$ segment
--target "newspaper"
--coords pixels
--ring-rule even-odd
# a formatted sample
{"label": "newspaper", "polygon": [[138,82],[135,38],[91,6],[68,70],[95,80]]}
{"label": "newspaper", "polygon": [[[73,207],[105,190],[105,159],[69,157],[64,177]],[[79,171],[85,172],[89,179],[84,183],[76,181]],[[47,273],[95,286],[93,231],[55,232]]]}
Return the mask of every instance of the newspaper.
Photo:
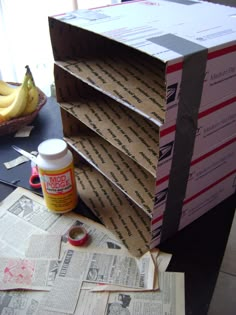
{"label": "newspaper", "polygon": [[[91,292],[91,289],[95,287],[97,284],[84,282],[81,289],[77,305],[75,311],[70,314],[79,315],[141,315],[145,314],[152,315],[185,315],[184,278],[184,273],[163,272],[159,274],[160,284],[160,291],[156,292],[111,292],[113,293],[105,292],[101,293],[97,292]],[[0,315],[11,314],[23,315],[27,314],[32,315],[69,315],[68,313],[48,311],[44,308],[44,301],[48,294],[48,292],[16,291],[7,291],[5,292],[0,292]],[[53,302],[57,303],[56,298]]]}
{"label": "newspaper", "polygon": [[76,309],[74,313],[76,315],[122,315],[165,315],[185,315],[184,277],[184,273],[163,272],[159,272],[160,286],[160,291],[156,292],[114,292],[94,293],[90,291],[96,287],[96,284],[86,283],[83,284]]}
{"label": "newspaper", "polygon": [[[47,310],[57,312],[74,313],[83,281],[102,284],[112,284],[119,285],[119,291],[127,290],[138,289],[142,291],[149,290],[153,290],[155,267],[151,255],[148,253],[138,259],[127,254],[127,255],[116,250],[103,251],[75,250],[66,250],[53,286],[50,292],[47,296],[44,307]],[[69,303],[64,302],[69,301]]]}
{"label": "newspaper", "polygon": [[[66,304],[65,302],[63,292],[58,291],[56,292],[62,295],[52,295],[53,291],[44,294],[38,304],[37,315],[59,315],[57,314],[66,315],[70,314],[81,315],[94,315],[101,314],[108,315],[112,308],[110,305],[116,306],[116,301],[119,301],[119,304],[123,304],[122,308],[116,309],[120,311],[114,314],[130,314],[134,315],[138,314],[143,315],[143,314],[156,315],[156,310],[163,310],[159,313],[165,315],[173,314],[180,315],[184,314],[183,274],[170,273],[166,274],[160,273],[162,286],[161,291],[153,292],[119,292],[113,293],[105,292],[101,293],[97,292],[90,292],[98,286],[96,283],[87,282],[83,281],[79,294],[74,313],[72,307],[69,312],[70,305],[67,306],[67,312],[65,308],[69,301],[72,302],[71,299],[76,295],[74,290],[71,298],[69,291],[66,295]],[[171,255],[161,252],[157,255],[162,257],[162,261],[166,261],[165,265],[167,266]],[[49,308],[48,303],[53,301],[54,306]],[[126,299],[130,301],[129,306],[124,304]],[[148,310],[149,305],[149,313],[142,313],[141,310]],[[140,307],[140,313],[137,313],[137,307]],[[154,307],[150,308],[150,307],[154,302]],[[173,313],[166,311],[171,309]],[[109,250],[109,252],[116,252],[113,250]],[[165,285],[162,285],[163,281],[165,281]],[[57,307],[61,303],[61,308]],[[126,307],[126,311],[122,309]]]}
{"label": "newspaper", "polygon": [[[150,293],[158,294],[160,292],[135,292],[137,283],[141,283],[141,276],[133,282],[134,292],[129,292],[130,288],[124,287],[124,283],[129,273],[123,261],[138,262],[136,266],[137,275],[141,267],[147,259],[151,267],[149,271],[145,269],[146,283],[155,287],[154,269],[159,265],[165,270],[172,256],[157,249],[144,255],[145,260],[134,258],[114,235],[100,224],[73,213],[59,215],[49,212],[45,207],[42,198],[19,187],[0,204],[0,254],[2,261],[6,261],[11,252],[16,257],[21,256],[30,261],[34,258],[37,262],[42,260],[51,262],[48,274],[46,273],[48,287],[51,287],[51,291],[27,291],[13,290],[0,292],[0,315],[7,313],[21,315],[27,314],[48,315],[56,315],[81,314],[85,315],[110,314],[110,304],[126,295],[133,299],[128,308],[131,315],[136,301],[143,303],[147,300]],[[80,249],[71,246],[66,239],[69,228],[74,225],[83,225],[89,233],[90,238],[87,246]],[[90,292],[97,287],[100,287],[105,275],[112,271],[111,260],[127,274],[121,280],[116,273],[117,278],[110,276],[110,278],[122,292]],[[177,286],[179,282],[172,277],[167,278],[173,284],[165,286],[173,292],[184,289]],[[69,275],[63,276],[68,258],[67,254],[73,252],[74,256],[73,263],[70,262]],[[100,276],[95,279],[95,273],[91,269],[94,262],[100,267]],[[177,297],[173,294],[167,303],[171,309],[175,309],[172,299]],[[78,258],[81,264],[81,254],[84,262],[83,268],[78,268]],[[158,297],[162,306],[164,295]],[[62,263],[55,258],[62,257]],[[57,245],[61,239],[61,246]],[[96,259],[90,260],[95,255]],[[173,312],[178,315],[183,313]],[[105,254],[106,259],[101,257]],[[144,297],[142,302],[140,296]]]}
{"label": "newspaper", "polygon": [[141,315],[145,314],[152,315],[169,315],[173,314],[177,315],[181,315],[185,314],[185,301],[183,291],[184,293],[184,275],[181,273],[172,273],[167,272],[159,274],[160,282],[160,292],[149,292],[145,293],[141,292],[129,292],[123,293],[125,292],[110,293],[108,297],[108,301],[105,309],[102,315],[113,315],[117,314],[122,315]]}
{"label": "newspaper", "polygon": [[[89,240],[86,246],[109,248],[126,249],[119,239],[102,225],[80,215],[72,212],[63,215],[59,215],[49,211],[44,204],[43,198],[23,188],[18,188],[0,203],[0,256],[4,257],[25,257],[26,252],[30,244],[31,235],[42,235],[43,238],[46,235],[57,235],[61,237],[61,255],[63,255],[63,249],[68,246],[68,231],[72,226],[79,225],[84,227],[87,231],[89,235]],[[49,247],[54,247],[57,245],[50,243]],[[40,257],[34,252],[35,257]],[[33,250],[39,250],[38,246]]]}

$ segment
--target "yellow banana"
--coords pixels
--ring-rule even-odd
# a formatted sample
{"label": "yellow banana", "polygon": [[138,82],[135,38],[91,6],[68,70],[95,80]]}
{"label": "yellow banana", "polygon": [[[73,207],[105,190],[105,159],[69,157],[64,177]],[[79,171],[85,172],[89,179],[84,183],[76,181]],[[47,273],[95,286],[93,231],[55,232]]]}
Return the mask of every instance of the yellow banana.
{"label": "yellow banana", "polygon": [[0,95],[4,95],[5,96],[10,94],[14,92],[15,92],[16,88],[11,86],[6,82],[2,80],[0,80]]}
{"label": "yellow banana", "polygon": [[30,69],[28,65],[26,66],[28,77],[29,75],[28,84],[28,99],[23,115],[27,115],[30,114],[36,110],[38,104],[39,98],[39,94],[38,89],[35,84],[33,76]]}
{"label": "yellow banana", "polygon": [[5,96],[1,95],[0,96],[0,108],[4,108],[9,106],[10,105],[11,105],[15,98],[17,94],[17,89],[15,89],[13,90],[15,91],[10,94]]}
{"label": "yellow banana", "polygon": [[28,83],[28,98],[26,106],[24,111],[23,111],[22,115],[25,115],[30,114],[36,110],[38,104],[39,98],[39,93],[37,88],[31,78],[29,78]]}
{"label": "yellow banana", "polygon": [[28,97],[28,83],[29,77],[27,73],[25,74],[24,80],[22,84],[16,93],[16,95],[14,101],[8,107],[4,108],[0,108],[0,121],[2,122],[7,121],[13,118],[19,117],[23,112],[26,106]]}

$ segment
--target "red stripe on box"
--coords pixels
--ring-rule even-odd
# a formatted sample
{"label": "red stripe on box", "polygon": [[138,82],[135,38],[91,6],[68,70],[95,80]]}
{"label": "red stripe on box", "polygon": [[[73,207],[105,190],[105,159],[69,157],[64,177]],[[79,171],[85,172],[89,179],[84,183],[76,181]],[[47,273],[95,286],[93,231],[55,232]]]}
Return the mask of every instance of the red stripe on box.
{"label": "red stripe on box", "polygon": [[199,119],[210,114],[231,104],[234,102],[236,102],[236,97],[234,97],[217,105],[204,111],[200,113],[199,113],[198,117]]}
{"label": "red stripe on box", "polygon": [[176,129],[176,125],[172,125],[174,126],[171,126],[167,128],[160,131],[160,137],[162,137],[175,131]]}
{"label": "red stripe on box", "polygon": [[160,216],[152,220],[152,225],[157,223],[158,222],[163,219],[163,215]]}
{"label": "red stripe on box", "polygon": [[169,179],[169,175],[164,176],[166,177],[161,178],[161,179],[156,181],[156,186],[157,186],[162,183],[168,180]]}
{"label": "red stripe on box", "polygon": [[178,71],[182,69],[183,67],[183,62],[181,62],[171,65],[167,66],[166,73],[170,73]]}
{"label": "red stripe on box", "polygon": [[222,56],[226,54],[231,53],[236,51],[236,45],[234,45],[232,46],[226,47],[222,49],[218,50],[215,51],[208,54],[208,60],[216,58]]}
{"label": "red stripe on box", "polygon": [[215,182],[208,186],[191,197],[187,199],[184,200],[183,204],[186,204],[200,196],[200,195],[204,193],[208,190],[212,188],[218,184],[223,181],[227,178],[236,173],[236,169],[233,171],[232,171],[226,175]]}
{"label": "red stripe on box", "polygon": [[192,161],[190,165],[192,166],[203,160],[219,151],[224,148],[228,146],[236,141],[236,137],[226,142],[205,154],[196,159],[197,160]]}

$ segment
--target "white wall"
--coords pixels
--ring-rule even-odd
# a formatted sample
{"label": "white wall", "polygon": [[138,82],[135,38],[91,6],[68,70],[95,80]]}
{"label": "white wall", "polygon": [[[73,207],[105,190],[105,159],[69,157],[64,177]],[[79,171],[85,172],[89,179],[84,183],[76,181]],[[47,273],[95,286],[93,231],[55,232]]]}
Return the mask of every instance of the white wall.
{"label": "white wall", "polygon": [[0,36],[1,40],[0,59],[0,78],[6,81],[15,82],[22,82],[25,71],[25,65],[29,65],[34,76],[36,84],[49,96],[51,95],[50,86],[53,82],[53,59],[48,24],[48,16],[62,13],[72,11],[78,8],[82,9],[100,6],[109,4],[113,2],[119,2],[119,0],[19,0],[0,0]]}

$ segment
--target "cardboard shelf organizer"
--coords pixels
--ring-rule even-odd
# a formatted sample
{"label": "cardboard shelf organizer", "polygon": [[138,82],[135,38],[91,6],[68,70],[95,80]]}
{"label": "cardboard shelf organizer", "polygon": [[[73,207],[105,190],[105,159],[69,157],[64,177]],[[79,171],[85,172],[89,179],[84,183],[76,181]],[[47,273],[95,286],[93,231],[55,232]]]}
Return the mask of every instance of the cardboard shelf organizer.
{"label": "cardboard shelf organizer", "polygon": [[[64,137],[79,162],[76,170],[79,196],[108,228],[118,236],[132,253],[139,255],[159,244],[212,208],[235,191],[236,120],[236,42],[234,38],[235,26],[232,16],[236,13],[234,8],[197,1],[145,1],[141,0],[102,8],[76,11],[49,18],[49,25],[53,52],[55,61],[54,72],[57,100],[61,109]],[[224,23],[219,25],[219,15]],[[179,12],[175,16],[169,12]]]}

